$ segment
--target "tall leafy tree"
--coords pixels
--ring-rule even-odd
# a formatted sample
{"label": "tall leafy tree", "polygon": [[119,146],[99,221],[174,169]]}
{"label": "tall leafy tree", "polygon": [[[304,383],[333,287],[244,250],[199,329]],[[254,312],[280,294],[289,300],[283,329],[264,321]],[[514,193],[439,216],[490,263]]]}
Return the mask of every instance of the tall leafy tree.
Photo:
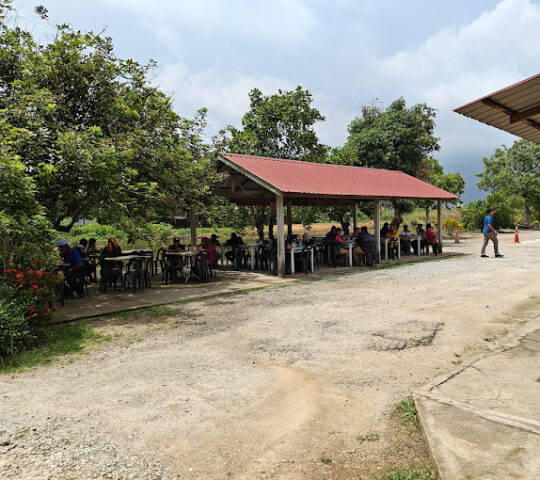
{"label": "tall leafy tree", "polygon": [[[219,177],[214,170],[208,149],[200,139],[205,122],[205,110],[200,111],[193,120],[181,118],[173,111],[171,98],[151,85],[148,77],[155,64],[142,65],[131,60],[119,58],[114,51],[112,39],[101,33],[79,32],[66,25],[58,25],[52,42],[39,46],[29,33],[15,26],[10,0],[0,0],[0,140],[17,156],[35,185],[37,202],[45,207],[45,212],[57,230],[68,230],[80,218],[89,217],[108,222],[140,222],[172,209],[187,208],[193,204],[203,204],[211,186]],[[38,12],[43,18],[47,14],[42,7]]]}
{"label": "tall leafy tree", "polygon": [[[231,152],[297,160],[314,161],[323,161],[327,149],[318,139],[314,126],[317,122],[324,121],[325,117],[312,105],[312,96],[310,92],[299,86],[292,91],[278,90],[277,94],[265,95],[261,90],[254,88],[249,94],[250,108],[242,118],[240,130],[230,125],[221,133],[224,139],[223,146]],[[256,227],[260,238],[264,237],[264,226],[270,221],[271,227],[273,214],[262,207],[251,209],[253,216],[253,223]]]}
{"label": "tall leafy tree", "polygon": [[[400,170],[410,175],[424,179],[425,165],[431,153],[440,149],[438,138],[434,136],[434,128],[435,110],[425,104],[416,104],[408,108],[404,99],[400,98],[393,102],[385,109],[377,105],[362,106],[362,116],[353,120],[349,126],[349,136],[345,146],[348,151],[352,151],[353,155],[345,156],[354,165],[394,170]],[[393,201],[394,214],[393,223],[399,225],[402,221],[402,214],[408,207],[407,202]]]}
{"label": "tall leafy tree", "polygon": [[477,175],[480,179],[477,185],[483,190],[491,192],[498,192],[508,197],[517,196],[522,200],[523,216],[523,223],[528,225],[530,221],[530,212],[532,207],[540,213],[540,145],[526,140],[518,140],[509,148],[505,146],[496,149],[492,156],[483,158],[484,171]]}
{"label": "tall leafy tree", "polygon": [[[422,167],[423,170],[420,176],[433,185],[443,189],[460,197],[464,192],[465,186],[465,180],[459,172],[445,172],[441,164],[434,157],[428,157]],[[434,206],[433,202],[429,201],[421,201],[420,204],[425,210],[426,217],[425,222],[429,223],[429,212]]]}

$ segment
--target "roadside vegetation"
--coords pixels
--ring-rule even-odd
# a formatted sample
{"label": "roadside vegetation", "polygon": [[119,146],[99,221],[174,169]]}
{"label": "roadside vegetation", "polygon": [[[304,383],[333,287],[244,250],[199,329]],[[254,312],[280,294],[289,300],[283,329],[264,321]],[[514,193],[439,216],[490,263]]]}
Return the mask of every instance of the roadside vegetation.
{"label": "roadside vegetation", "polygon": [[41,365],[49,364],[66,355],[70,355],[84,352],[84,348],[94,344],[106,342],[111,340],[111,336],[102,334],[97,331],[87,323],[83,322],[78,322],[40,327],[35,330],[36,335],[33,344],[11,355],[5,356],[0,363],[0,373],[7,374],[11,374]]}

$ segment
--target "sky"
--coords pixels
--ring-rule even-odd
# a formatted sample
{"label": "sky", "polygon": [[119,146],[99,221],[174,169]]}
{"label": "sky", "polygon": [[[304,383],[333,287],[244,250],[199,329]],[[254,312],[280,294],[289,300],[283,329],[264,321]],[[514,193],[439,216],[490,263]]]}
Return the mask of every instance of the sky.
{"label": "sky", "polygon": [[[475,186],[475,174],[483,169],[482,158],[491,155],[500,144],[510,145],[518,138],[452,112],[455,108],[540,72],[540,0],[167,0],[37,0],[14,0],[20,23],[40,38],[52,36],[55,24],[68,23],[79,30],[105,31],[113,38],[117,54],[146,64],[151,58],[159,63],[152,82],[173,97],[176,112],[190,118],[200,106],[208,108],[209,136],[227,124],[240,125],[241,117],[249,107],[248,91],[256,87],[268,94],[300,85],[312,93],[315,105],[327,119],[315,126],[321,142],[334,147],[343,145],[347,138],[347,125],[361,113],[361,106],[376,103],[384,107],[400,96],[409,104],[426,103],[437,110],[435,135],[440,137],[441,150],[434,155],[448,171],[461,171],[468,182],[463,199],[467,201],[483,195]],[[41,3],[50,11],[48,24],[39,19],[32,9]]]}

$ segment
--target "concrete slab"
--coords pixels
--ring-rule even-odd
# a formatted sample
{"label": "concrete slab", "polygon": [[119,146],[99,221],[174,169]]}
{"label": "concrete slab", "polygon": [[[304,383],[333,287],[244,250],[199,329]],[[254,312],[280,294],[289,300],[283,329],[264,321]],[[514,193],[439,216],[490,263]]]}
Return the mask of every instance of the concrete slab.
{"label": "concrete slab", "polygon": [[414,396],[428,443],[442,479],[482,479],[486,480],[511,479],[540,479],[540,314],[517,332],[503,339],[500,344],[487,353],[476,357],[454,371],[437,378],[424,387],[414,392]]}

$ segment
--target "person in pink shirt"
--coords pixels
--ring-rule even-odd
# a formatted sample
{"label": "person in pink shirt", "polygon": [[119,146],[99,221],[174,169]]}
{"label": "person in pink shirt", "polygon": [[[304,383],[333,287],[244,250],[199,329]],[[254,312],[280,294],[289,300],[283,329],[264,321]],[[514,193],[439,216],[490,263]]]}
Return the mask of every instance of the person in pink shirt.
{"label": "person in pink shirt", "polygon": [[336,233],[336,240],[338,244],[339,248],[339,253],[341,254],[348,255],[349,253],[347,248],[345,248],[345,243],[342,237],[342,233],[343,233],[341,228],[337,228]]}
{"label": "person in pink shirt", "polygon": [[201,240],[201,247],[198,249],[207,253],[205,261],[211,265],[213,265],[215,256],[215,250],[213,245],[208,237],[202,237]]}

